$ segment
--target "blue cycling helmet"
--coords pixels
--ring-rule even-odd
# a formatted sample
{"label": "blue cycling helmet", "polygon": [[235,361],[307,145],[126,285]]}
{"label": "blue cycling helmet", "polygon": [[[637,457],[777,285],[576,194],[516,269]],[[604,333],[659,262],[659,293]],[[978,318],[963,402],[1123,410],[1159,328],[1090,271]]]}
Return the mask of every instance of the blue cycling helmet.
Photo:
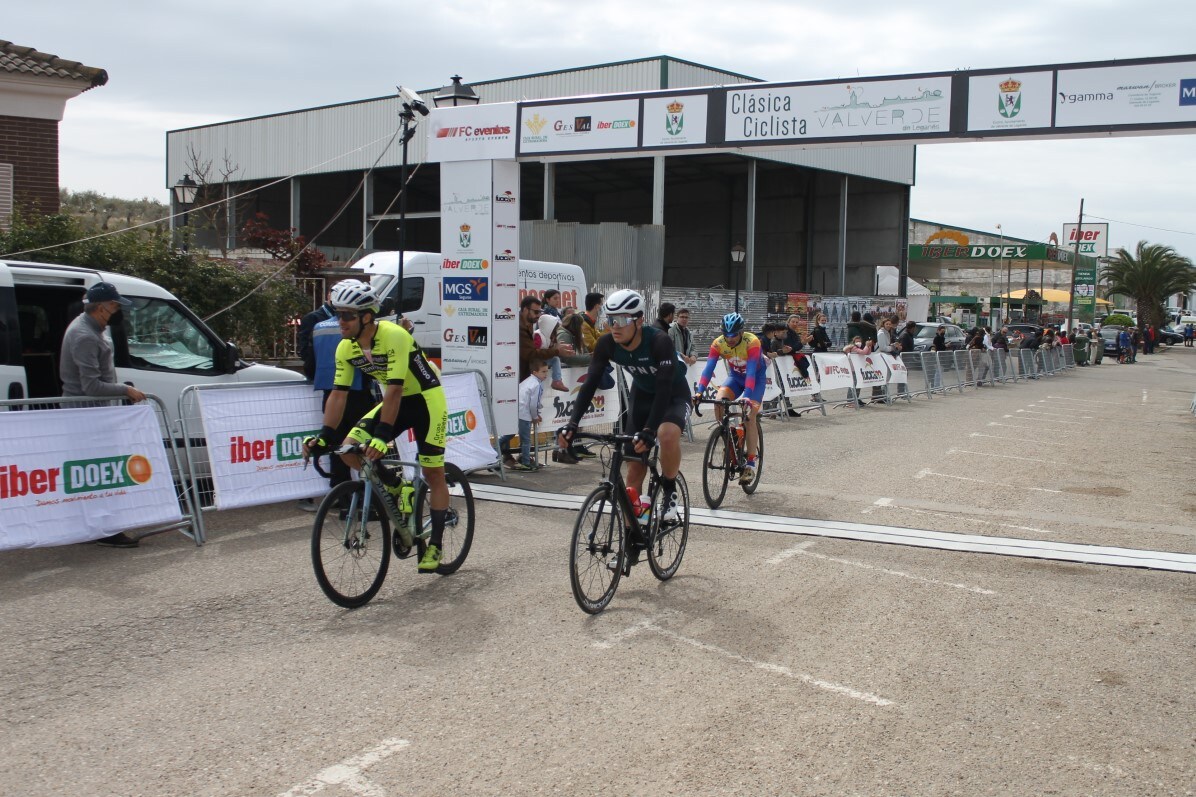
{"label": "blue cycling helmet", "polygon": [[745,325],[743,317],[737,312],[727,313],[723,318],[721,326],[722,331],[725,336],[734,336],[738,335],[742,332]]}

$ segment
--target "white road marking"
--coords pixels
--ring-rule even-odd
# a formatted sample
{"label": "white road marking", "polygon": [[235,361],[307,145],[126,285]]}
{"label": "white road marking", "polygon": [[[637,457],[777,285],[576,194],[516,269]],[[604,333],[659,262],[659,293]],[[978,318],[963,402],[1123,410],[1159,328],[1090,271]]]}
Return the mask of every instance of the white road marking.
{"label": "white road marking", "polygon": [[957,514],[935,510],[927,510],[901,505],[891,505],[893,509],[897,509],[917,514],[948,518],[966,522],[976,522],[984,524],[1046,534],[1053,534],[1058,533],[1051,530],[1006,523],[975,516]]}
{"label": "white road marking", "polygon": [[1060,413],[1048,413],[1037,410],[1023,409],[1017,409],[1016,413],[1026,413],[1047,415],[1064,418],[1076,418],[1088,420],[1097,419],[1096,416],[1079,416],[1067,415]]}
{"label": "white road marking", "polygon": [[1125,402],[1121,402],[1098,400],[1079,399],[1070,397],[1052,396],[1049,395],[1045,398],[1052,399],[1074,401],[1088,403],[1099,403],[1124,406]]}
{"label": "white road marking", "polygon": [[882,498],[878,498],[874,503],[872,507],[865,508],[862,512],[864,514],[869,514],[873,512],[875,507],[882,507],[890,505],[893,499],[891,498]]}
{"label": "white road marking", "polygon": [[327,768],[318,773],[310,780],[283,793],[278,797],[309,797],[331,786],[336,786],[351,794],[361,797],[385,797],[386,793],[384,789],[364,777],[364,771],[396,752],[408,746],[410,742],[404,739],[392,738],[385,740],[370,750]]}
{"label": "white road marking", "polygon": [[1043,431],[1054,431],[1064,433],[1071,433],[1064,430],[1059,430],[1043,429],[1040,427],[1028,427],[1024,426],[998,423],[999,422],[990,422],[986,425],[990,427],[999,427],[1019,429],[1030,430],[1036,433]]}
{"label": "white road marking", "polygon": [[972,433],[968,436],[975,438],[986,438],[1006,441],[1032,443],[1041,442],[1030,438],[1010,438],[1001,436],[991,435],[980,433]]}
{"label": "white road marking", "polygon": [[597,641],[591,644],[591,647],[606,649],[611,647],[617,642],[621,641],[637,634],[656,627],[653,618],[646,618],[604,640]]}
{"label": "white road marking", "polygon": [[1142,391],[1142,398],[1141,403],[1143,404],[1147,403],[1148,392],[1145,388]]}
{"label": "white road marking", "polygon": [[1012,455],[1008,455],[985,452],[978,452],[953,448],[948,450],[946,454],[963,454],[987,457],[995,457],[1004,458],[1064,466],[1067,463],[1036,458],[1020,457]]}
{"label": "white road marking", "polygon": [[73,569],[69,567],[60,567],[37,571],[28,574],[21,579],[21,583],[28,583],[40,580],[45,578],[63,573],[69,572]]}
{"label": "white road marking", "polygon": [[[814,544],[814,541],[807,541],[780,552],[766,560],[766,564],[773,565],[779,564],[792,557],[804,553],[807,548]],[[871,511],[866,508],[865,512]]]}
{"label": "white road marking", "polygon": [[987,480],[953,475],[934,472],[928,469],[923,469],[914,475],[914,478],[921,479],[927,476],[934,476],[942,478],[948,478],[984,484],[990,486],[998,486],[1016,489],[1021,489],[1046,492],[1051,493],[1060,493],[1063,491],[1021,485],[1017,485],[995,482]]}
{"label": "white road marking", "polygon": [[[1023,417],[1018,419],[1020,420],[1056,424],[1079,425],[1088,425],[1078,421],[1069,421],[1057,420],[1053,418],[1043,418]],[[1002,418],[1011,419],[1017,417],[1014,415],[1006,414]],[[1018,410],[1017,412],[1023,412],[1023,410]]]}
{"label": "white road marking", "polygon": [[876,571],[927,584],[952,587],[984,595],[996,595],[995,591],[961,583],[945,582],[887,568],[881,567],[858,561],[838,558],[803,549],[799,548],[791,549],[794,555],[802,555],[868,570]]}

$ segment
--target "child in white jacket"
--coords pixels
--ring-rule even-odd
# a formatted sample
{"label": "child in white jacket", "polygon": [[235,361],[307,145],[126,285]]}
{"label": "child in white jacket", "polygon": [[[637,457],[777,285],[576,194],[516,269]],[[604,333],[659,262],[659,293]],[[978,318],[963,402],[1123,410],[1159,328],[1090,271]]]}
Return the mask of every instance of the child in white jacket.
{"label": "child in white jacket", "polygon": [[531,453],[532,423],[541,423],[540,409],[543,396],[543,381],[548,375],[549,370],[547,364],[540,359],[532,358],[529,362],[530,375],[519,384],[518,395],[518,427],[520,440],[521,456],[515,467],[516,470],[533,471],[540,469],[539,465],[532,460]]}

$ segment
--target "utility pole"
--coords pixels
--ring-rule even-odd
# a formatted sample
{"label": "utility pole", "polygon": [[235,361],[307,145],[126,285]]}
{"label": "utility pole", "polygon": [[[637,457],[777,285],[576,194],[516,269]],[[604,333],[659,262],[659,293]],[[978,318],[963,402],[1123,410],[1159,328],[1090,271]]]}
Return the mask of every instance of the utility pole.
{"label": "utility pole", "polygon": [[1082,227],[1084,212],[1084,199],[1081,198],[1074,250],[1073,261],[1071,268],[1071,273],[1068,314],[1067,317],[1067,330],[1069,337],[1073,334],[1073,329],[1074,293],[1075,289],[1076,271],[1080,254],[1080,242],[1082,238]]}

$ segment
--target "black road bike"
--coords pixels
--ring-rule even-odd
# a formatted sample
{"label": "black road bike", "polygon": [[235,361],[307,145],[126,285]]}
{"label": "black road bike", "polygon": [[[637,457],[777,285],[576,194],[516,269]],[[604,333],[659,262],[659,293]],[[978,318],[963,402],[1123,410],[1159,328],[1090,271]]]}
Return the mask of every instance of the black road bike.
{"label": "black road bike", "polygon": [[651,505],[645,514],[640,514],[640,507],[631,505],[622,473],[624,447],[633,444],[635,436],[620,434],[594,434],[577,431],[573,440],[590,440],[611,448],[609,462],[603,457],[605,468],[602,481],[584,500],[577,514],[571,541],[570,564],[571,586],[576,602],[583,611],[593,615],[603,611],[612,600],[622,577],[628,575],[641,550],[645,552],[652,574],[661,581],[669,580],[678,570],[686,548],[690,519],[689,493],[684,476],[678,472],[676,483],[679,517],[671,522],[663,519],[665,495],[660,480],[656,449],[644,455],[650,478],[647,494]]}
{"label": "black road bike", "polygon": [[[355,609],[369,602],[381,588],[389,567],[391,553],[403,560],[415,553],[418,561],[426,550],[431,531],[429,485],[423,480],[419,464],[387,457],[374,463],[365,458],[360,447],[350,444],[331,454],[358,453],[362,461],[360,480],[341,483],[327,493],[316,512],[311,541],[311,555],[317,582],[326,596],[336,605]],[[446,462],[444,468],[450,496],[444,531],[441,562],[435,574],[450,575],[462,566],[471,548],[475,524],[474,498],[467,477],[456,465]],[[401,480],[401,499],[396,503],[383,487]],[[411,468],[415,476],[409,481],[403,476],[403,468]],[[317,471],[325,473],[314,458]]]}
{"label": "black road bike", "polygon": [[[703,402],[723,407],[722,420],[713,429],[705,449],[703,473],[703,492],[706,503],[712,509],[717,509],[724,499],[730,480],[741,475],[747,462],[745,417],[745,408],[739,400],[703,399],[695,402],[695,414],[701,417],[700,406]],[[763,430],[758,415],[756,419],[757,447],[757,456],[754,475],[750,483],[740,485],[746,494],[753,494],[761,481],[765,451]]]}

